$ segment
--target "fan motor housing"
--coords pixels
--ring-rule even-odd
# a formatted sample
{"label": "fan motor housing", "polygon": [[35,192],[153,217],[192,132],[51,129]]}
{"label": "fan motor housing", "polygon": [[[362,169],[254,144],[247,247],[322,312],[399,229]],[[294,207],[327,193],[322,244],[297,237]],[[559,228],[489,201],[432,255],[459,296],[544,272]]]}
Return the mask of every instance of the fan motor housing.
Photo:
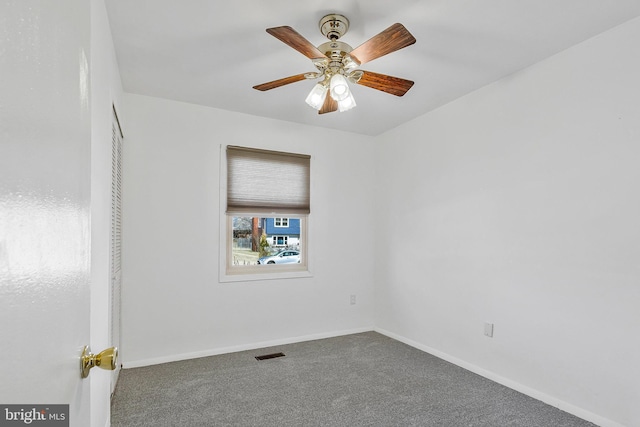
{"label": "fan motor housing", "polygon": [[329,58],[329,68],[338,69],[342,69],[344,62],[344,58],[347,54],[353,50],[351,46],[343,42],[337,41],[331,41],[318,46],[318,49],[323,53]]}
{"label": "fan motor housing", "polygon": [[345,54],[349,53],[353,50],[350,45],[346,43],[338,41],[331,41],[318,46],[319,50],[332,60],[340,60]]}

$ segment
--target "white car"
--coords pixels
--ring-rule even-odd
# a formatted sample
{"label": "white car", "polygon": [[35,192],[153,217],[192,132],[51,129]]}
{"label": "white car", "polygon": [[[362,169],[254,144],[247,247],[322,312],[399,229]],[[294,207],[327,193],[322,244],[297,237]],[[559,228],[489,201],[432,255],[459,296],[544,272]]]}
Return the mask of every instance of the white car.
{"label": "white car", "polygon": [[267,264],[281,264],[300,263],[300,255],[299,251],[293,250],[283,250],[274,255],[259,258],[257,262],[262,265]]}

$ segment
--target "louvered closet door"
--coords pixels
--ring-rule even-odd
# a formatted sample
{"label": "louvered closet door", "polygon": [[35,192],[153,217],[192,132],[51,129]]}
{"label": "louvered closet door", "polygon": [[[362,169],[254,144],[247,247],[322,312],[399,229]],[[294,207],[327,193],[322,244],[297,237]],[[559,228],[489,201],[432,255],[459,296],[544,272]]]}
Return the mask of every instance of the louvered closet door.
{"label": "louvered closet door", "polygon": [[[123,137],[116,113],[114,108],[113,114],[112,127],[112,204],[111,247],[111,287],[110,306],[111,310],[110,335],[111,342],[113,346],[120,347],[120,322],[121,290],[121,260],[122,238],[122,141]],[[113,373],[111,384],[111,391],[114,391],[120,369],[119,365]]]}

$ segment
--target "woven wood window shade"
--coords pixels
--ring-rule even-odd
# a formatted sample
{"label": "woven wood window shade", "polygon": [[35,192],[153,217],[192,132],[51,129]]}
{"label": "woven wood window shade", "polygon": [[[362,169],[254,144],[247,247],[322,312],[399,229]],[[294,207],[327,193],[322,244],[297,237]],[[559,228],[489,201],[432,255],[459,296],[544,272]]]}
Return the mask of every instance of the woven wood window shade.
{"label": "woven wood window shade", "polygon": [[310,156],[290,153],[263,150],[233,146],[227,146],[227,213],[286,214],[310,214]]}

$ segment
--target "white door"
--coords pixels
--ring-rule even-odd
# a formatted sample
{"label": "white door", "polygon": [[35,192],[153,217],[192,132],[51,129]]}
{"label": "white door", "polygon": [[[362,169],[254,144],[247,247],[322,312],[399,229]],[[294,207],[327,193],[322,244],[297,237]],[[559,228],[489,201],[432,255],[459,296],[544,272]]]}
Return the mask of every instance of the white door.
{"label": "white door", "polygon": [[70,426],[85,427],[90,425],[90,379],[81,380],[79,360],[83,346],[89,344],[90,249],[90,112],[89,85],[90,7],[88,1],[11,0],[0,3],[0,154],[0,343],[0,404],[43,405],[68,403]]}

